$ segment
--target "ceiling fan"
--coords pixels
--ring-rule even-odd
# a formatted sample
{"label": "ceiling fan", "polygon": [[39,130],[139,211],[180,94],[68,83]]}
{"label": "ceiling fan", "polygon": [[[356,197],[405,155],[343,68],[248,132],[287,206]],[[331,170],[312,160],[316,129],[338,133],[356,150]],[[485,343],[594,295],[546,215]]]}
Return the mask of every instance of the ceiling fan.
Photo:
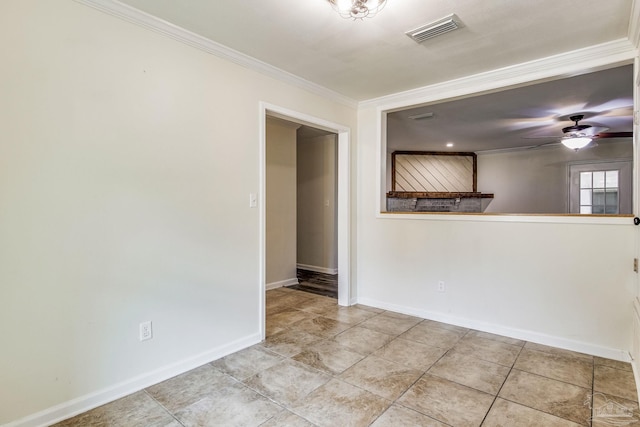
{"label": "ceiling fan", "polygon": [[[584,114],[574,114],[568,118],[575,123],[571,126],[562,128],[563,136],[547,136],[525,137],[529,139],[550,138],[559,139],[561,143],[567,147],[576,151],[588,145],[593,139],[620,138],[626,138],[634,136],[632,132],[606,132],[609,128],[600,126],[594,126],[587,124],[578,123],[584,118]],[[542,144],[532,148],[536,148],[557,143],[552,143]]]}

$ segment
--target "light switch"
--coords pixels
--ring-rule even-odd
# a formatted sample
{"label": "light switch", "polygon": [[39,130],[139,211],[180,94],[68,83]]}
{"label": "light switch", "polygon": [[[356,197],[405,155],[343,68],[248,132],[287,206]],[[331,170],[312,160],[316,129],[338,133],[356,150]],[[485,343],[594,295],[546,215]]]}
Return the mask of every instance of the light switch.
{"label": "light switch", "polygon": [[252,208],[256,208],[257,206],[257,194],[255,193],[250,193],[249,198],[249,207]]}

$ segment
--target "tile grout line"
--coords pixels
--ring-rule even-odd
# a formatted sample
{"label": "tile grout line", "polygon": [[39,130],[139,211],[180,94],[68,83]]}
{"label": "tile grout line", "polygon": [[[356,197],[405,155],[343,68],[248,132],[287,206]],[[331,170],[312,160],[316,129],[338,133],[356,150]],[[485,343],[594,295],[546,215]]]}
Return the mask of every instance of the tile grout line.
{"label": "tile grout line", "polygon": [[150,394],[147,390],[147,388],[143,389],[144,393],[150,398],[159,406],[163,409],[181,426],[185,427],[183,423],[176,417],[174,413],[170,411],[161,403]]}
{"label": "tile grout line", "polygon": [[[396,404],[402,407],[410,410],[415,411],[436,421],[448,426],[450,425],[441,420],[437,419],[430,415],[404,405],[400,402],[398,402],[414,385],[427,375],[430,369],[442,359],[452,350],[453,346],[448,349],[426,370],[391,404]],[[416,340],[411,342],[417,342]]]}
{"label": "tile grout line", "polygon": [[[394,400],[390,400],[382,396],[380,396],[358,385],[356,385],[339,378],[346,370],[350,369],[350,366],[339,373],[328,373],[332,378],[345,384],[347,384],[386,401],[390,402],[389,406],[372,421],[369,425],[373,424],[379,418],[387,411],[418,381],[425,375],[428,369],[421,375],[399,396]],[[367,355],[359,354],[363,357],[358,362],[354,363],[351,367],[371,356],[377,351],[400,337],[404,333],[426,320],[418,318],[422,320],[402,333],[395,335],[385,334],[393,337],[388,343],[375,350]],[[385,313],[385,311],[382,311],[371,316],[357,323],[353,324],[347,329],[326,339],[327,340],[335,340],[336,337],[358,326],[367,321],[375,318]],[[447,354],[448,350],[434,363],[434,364]],[[437,421],[436,419],[426,414],[422,414]],[[399,406],[407,408],[403,405],[398,403]],[[316,369],[319,372],[327,374],[326,373]],[[295,355],[290,357],[292,360]],[[373,330],[376,332],[382,332],[380,331]],[[333,320],[340,321],[336,319],[330,319]],[[295,415],[301,416],[299,413]],[[305,417],[301,417],[308,421]],[[314,369],[316,368],[310,367],[310,368]],[[319,316],[324,317],[320,314]],[[354,350],[349,349],[350,351]]]}
{"label": "tile grout line", "polygon": [[[240,385],[250,390],[263,397],[269,401],[273,403],[282,409],[282,411],[266,420],[259,425],[263,425],[279,416],[283,411],[287,411],[300,417],[304,419],[315,426],[315,424],[298,414],[292,411],[288,406],[283,403],[277,401],[273,398],[267,395],[263,392],[255,388],[250,385],[245,383],[244,380],[251,378],[261,372],[261,371],[242,380],[235,377],[222,371],[218,370],[220,372],[228,376],[234,380]],[[271,352],[283,358],[276,365],[285,361],[292,358],[285,356],[277,354],[279,353]],[[294,362],[300,363],[299,362],[292,360]],[[214,366],[215,370],[217,368]]]}
{"label": "tile grout line", "polygon": [[[428,374],[429,370],[450,352],[457,343],[474,330],[465,328],[467,329],[463,336],[459,339],[450,347],[426,370],[397,398],[394,400],[390,400],[369,391],[359,386],[343,380],[339,377],[344,371],[338,374],[330,374],[337,380],[350,385],[381,398],[391,402],[388,408],[376,418],[376,419],[383,415],[392,405],[396,404],[404,408],[414,411],[417,411],[398,402],[409,390],[412,387],[422,378]],[[430,323],[440,323],[431,320],[417,317],[421,319],[419,322],[400,334],[395,335],[391,342],[399,338],[407,332],[423,323],[429,324]],[[353,325],[352,327],[333,336],[333,338],[349,330],[356,326],[359,326],[369,320],[377,317],[385,313],[386,311],[377,313],[373,316]],[[419,411],[417,412],[429,418],[445,424],[447,424],[443,421],[435,418],[429,415]],[[363,355],[363,359],[355,363],[359,363],[363,360],[373,355],[375,351],[367,355]],[[442,328],[437,324],[433,326],[441,330],[450,331],[446,328]],[[405,339],[412,342],[421,343],[420,341]],[[460,383],[461,386],[466,387],[473,388]],[[437,348],[441,348],[443,347],[431,346]],[[523,350],[521,346],[520,351]],[[380,330],[375,332],[381,332]],[[388,343],[384,345],[390,344]],[[383,346],[379,348],[385,347]]]}
{"label": "tile grout line", "polygon": [[[515,366],[517,359],[507,376],[508,377],[514,369],[518,371],[542,378],[563,383],[572,386],[588,390],[588,388],[577,385],[566,381],[553,378],[527,371],[515,368]],[[544,410],[531,407],[520,402],[515,401],[504,397],[500,397],[503,399],[512,403],[537,411],[544,413],[559,419],[575,423],[575,421],[570,420],[561,416],[548,412]],[[559,356],[554,354],[532,349],[528,349],[526,350],[540,352],[549,355],[565,358],[565,356]],[[525,342],[518,356],[519,357],[528,342]],[[506,378],[503,385],[498,393],[499,393],[506,382]],[[593,360],[593,366],[595,369],[595,360]],[[593,389],[593,379],[592,381],[592,391]],[[498,397],[496,394],[496,398]]]}
{"label": "tile grout line", "polygon": [[[508,373],[493,398],[492,402],[484,416],[480,425],[484,425],[488,416],[498,399],[500,393],[510,376],[515,371],[521,371],[538,377],[556,381],[569,385],[582,388],[591,394],[592,401],[595,390],[595,375],[596,361],[592,357],[590,361],[592,374],[590,390],[586,387],[575,384],[571,382],[528,371],[515,368],[515,365],[527,346],[528,341],[521,341],[523,345],[518,345],[519,349],[513,363],[510,364]],[[348,368],[339,373],[330,372],[331,377],[350,385],[379,397],[391,403],[387,408],[372,421],[373,423],[387,412],[391,406],[395,405],[415,411],[415,409],[407,407],[398,402],[415,384],[429,374],[430,370],[446,356],[451,354],[451,350],[463,339],[470,336],[475,331],[472,329],[467,329],[463,336],[450,347],[433,363],[395,399],[391,400],[370,391],[362,387],[343,380],[339,378]],[[426,322],[434,322],[428,319],[421,319],[419,322],[400,334],[395,333],[391,334],[364,326],[362,324],[373,319],[379,318],[386,311],[382,311],[351,325],[349,328],[341,332],[330,337],[323,337],[324,340],[331,340],[357,326],[374,331],[384,333],[392,337],[389,343],[385,344],[381,348],[396,340],[401,339],[413,342],[422,343],[421,341],[417,341],[406,338],[401,338],[403,334]],[[517,402],[507,398],[501,397],[507,401],[517,404],[535,411],[547,414],[558,419],[572,421],[561,416]],[[572,360],[573,358],[564,355],[533,348],[527,348],[528,351],[532,351],[536,353],[541,353],[549,357]],[[366,355],[356,364],[365,359],[372,356],[375,351]],[[417,412],[433,420],[434,418],[418,410]],[[616,366],[612,366],[611,369],[615,370],[626,371],[625,369],[621,369]],[[587,362],[583,360],[576,359],[577,362]],[[593,417],[593,406],[590,413]],[[589,425],[592,425],[592,421],[588,420]],[[341,321],[337,319],[330,319],[339,322]],[[317,316],[325,317],[320,314]],[[501,342],[500,340],[491,340]],[[466,387],[474,388],[460,384]],[[496,363],[489,360],[486,361]]]}
{"label": "tile grout line", "polygon": [[515,365],[523,350],[526,344],[526,340],[522,346],[521,346],[519,351],[510,368],[505,378],[500,387],[497,391],[492,402],[484,416],[480,424],[481,427],[485,422],[494,405],[497,400],[502,389],[506,383],[509,377],[514,369]]}
{"label": "tile grout line", "polygon": [[[332,372],[327,373],[316,368],[297,361],[293,358],[302,352],[300,352],[290,356],[286,356],[278,354],[286,359],[306,367],[307,368],[315,371],[318,373],[329,376],[331,378],[322,385],[311,391],[304,396],[300,397],[297,401],[301,400],[309,395],[319,388],[326,384],[333,379],[340,381],[346,384],[353,385],[342,380],[338,376],[343,373],[335,374]],[[352,329],[367,320],[371,318],[375,317],[381,313],[377,313],[372,316],[357,323],[353,324],[348,323],[350,326],[346,329],[337,334],[333,335],[329,337],[317,337],[322,338],[319,342],[323,341],[332,340],[337,336],[347,331]],[[298,413],[293,411],[288,405],[285,405],[275,401],[274,402],[288,411],[303,419],[311,424],[315,426],[316,424],[309,420],[305,417]],[[338,320],[323,316],[323,314],[313,313],[319,315],[316,317],[324,317],[330,320],[342,323],[346,323],[348,322],[341,322]],[[254,389],[247,385],[248,387],[267,398],[273,401],[270,397],[264,395],[259,391]],[[298,323],[304,321],[304,319],[289,325],[289,326],[293,326]],[[360,354],[363,357],[360,361],[365,359],[367,356]],[[292,306],[288,306],[289,308],[293,308],[297,310],[298,309]],[[289,327],[286,330],[292,331],[293,329]],[[298,292],[303,292],[305,291],[295,290]],[[368,392],[367,390],[361,389],[363,390]],[[330,308],[333,309],[333,306]],[[356,387],[362,389],[359,387],[353,386]]]}

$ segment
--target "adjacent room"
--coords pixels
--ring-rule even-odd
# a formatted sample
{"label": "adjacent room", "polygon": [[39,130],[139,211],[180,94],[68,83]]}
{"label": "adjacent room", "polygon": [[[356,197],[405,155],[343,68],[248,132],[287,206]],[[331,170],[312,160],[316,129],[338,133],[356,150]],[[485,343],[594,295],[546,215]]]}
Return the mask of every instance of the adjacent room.
{"label": "adjacent room", "polygon": [[[392,211],[471,212],[526,214],[632,214],[633,124],[633,65],[625,65],[608,69],[502,91],[405,109],[387,113],[387,168],[389,174],[387,209]],[[443,163],[453,159],[452,155],[466,156],[471,164]],[[437,198],[412,197],[422,192],[447,193],[433,196]],[[597,179],[601,174],[602,186],[593,187],[593,172]],[[586,144],[580,147],[570,145],[583,140]],[[421,157],[425,151],[436,157]],[[607,173],[611,187],[605,188]],[[585,182],[579,183],[580,175]],[[609,203],[605,203],[606,192]]]}
{"label": "adjacent room", "polygon": [[0,32],[4,65],[0,70],[0,303],[0,425],[8,427],[71,426],[595,426],[640,424],[638,389],[640,348],[638,118],[640,91],[640,0],[435,1],[431,0],[180,1],[158,0],[7,0],[0,2]]}
{"label": "adjacent room", "polygon": [[267,117],[266,142],[266,290],[285,286],[338,299],[337,194],[337,135],[328,131],[273,117]]}

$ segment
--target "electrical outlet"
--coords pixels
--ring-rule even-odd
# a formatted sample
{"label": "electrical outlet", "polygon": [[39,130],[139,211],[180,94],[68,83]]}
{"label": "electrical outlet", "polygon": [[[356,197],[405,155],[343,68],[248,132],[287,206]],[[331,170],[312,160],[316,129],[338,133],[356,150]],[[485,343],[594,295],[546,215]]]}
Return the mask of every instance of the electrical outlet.
{"label": "electrical outlet", "polygon": [[149,340],[153,338],[152,327],[152,322],[150,321],[146,321],[139,324],[139,340],[142,341]]}
{"label": "electrical outlet", "polygon": [[446,288],[445,287],[445,282],[443,281],[439,281],[438,284],[438,292],[445,292]]}
{"label": "electrical outlet", "polygon": [[633,264],[633,268],[634,272],[638,273],[638,258],[634,258]]}

